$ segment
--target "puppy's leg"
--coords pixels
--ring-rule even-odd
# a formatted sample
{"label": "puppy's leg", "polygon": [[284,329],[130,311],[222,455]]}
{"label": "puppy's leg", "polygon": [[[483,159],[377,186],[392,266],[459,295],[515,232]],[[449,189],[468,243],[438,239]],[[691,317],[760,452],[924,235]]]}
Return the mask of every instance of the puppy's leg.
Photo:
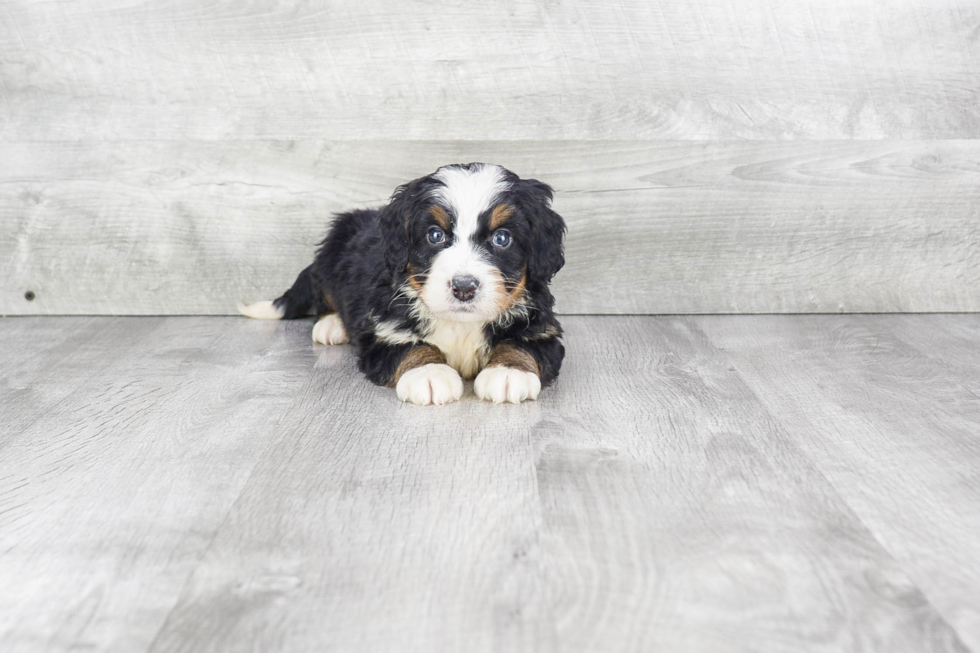
{"label": "puppy's leg", "polygon": [[563,356],[564,350],[560,342],[555,338],[544,341],[528,342],[505,341],[495,346],[487,365],[474,380],[474,390],[479,398],[496,403],[520,403],[525,400],[536,400],[542,387],[542,381],[546,384],[553,380],[557,374]]}
{"label": "puppy's leg", "polygon": [[312,334],[313,341],[320,344],[329,345],[335,345],[344,344],[349,342],[348,333],[338,313],[331,313],[320,317],[313,327]]}
{"label": "puppy's leg", "polygon": [[463,382],[458,372],[447,364],[444,354],[437,348],[429,344],[406,345],[388,345],[377,342],[361,353],[360,366],[370,380],[380,385],[394,386],[399,399],[421,405],[441,405],[458,400],[463,395]]}
{"label": "puppy's leg", "polygon": [[396,393],[399,399],[421,405],[441,405],[458,400],[463,395],[463,382],[458,372],[447,364],[445,356],[439,349],[431,345],[416,345],[406,352],[395,373],[395,383]]}

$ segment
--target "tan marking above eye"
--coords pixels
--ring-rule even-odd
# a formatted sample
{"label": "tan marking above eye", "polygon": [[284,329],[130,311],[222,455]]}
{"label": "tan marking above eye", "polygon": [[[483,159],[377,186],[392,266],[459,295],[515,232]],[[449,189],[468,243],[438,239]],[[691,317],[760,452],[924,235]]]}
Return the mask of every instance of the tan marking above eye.
{"label": "tan marking above eye", "polygon": [[508,221],[514,214],[514,208],[507,204],[499,204],[494,209],[491,215],[489,226],[490,230],[494,231]]}
{"label": "tan marking above eye", "polygon": [[435,205],[430,210],[430,214],[444,231],[448,231],[450,224],[450,218],[446,211],[440,205]]}

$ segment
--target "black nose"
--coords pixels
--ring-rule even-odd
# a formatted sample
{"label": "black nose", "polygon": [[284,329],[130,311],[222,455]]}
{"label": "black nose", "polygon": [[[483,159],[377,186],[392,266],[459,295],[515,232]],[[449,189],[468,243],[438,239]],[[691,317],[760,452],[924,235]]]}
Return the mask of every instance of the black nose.
{"label": "black nose", "polygon": [[453,295],[460,301],[470,301],[474,297],[479,286],[479,282],[475,277],[467,275],[457,275],[452,278],[451,287]]}

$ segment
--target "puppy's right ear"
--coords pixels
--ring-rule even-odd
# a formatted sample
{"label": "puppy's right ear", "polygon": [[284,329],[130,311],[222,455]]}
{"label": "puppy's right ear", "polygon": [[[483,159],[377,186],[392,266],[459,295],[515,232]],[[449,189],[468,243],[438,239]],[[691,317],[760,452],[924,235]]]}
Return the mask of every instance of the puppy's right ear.
{"label": "puppy's right ear", "polygon": [[388,204],[380,210],[379,223],[386,266],[393,277],[397,277],[407,269],[411,245],[410,236],[411,220],[418,204],[422,198],[421,184],[417,180],[398,187],[393,194]]}

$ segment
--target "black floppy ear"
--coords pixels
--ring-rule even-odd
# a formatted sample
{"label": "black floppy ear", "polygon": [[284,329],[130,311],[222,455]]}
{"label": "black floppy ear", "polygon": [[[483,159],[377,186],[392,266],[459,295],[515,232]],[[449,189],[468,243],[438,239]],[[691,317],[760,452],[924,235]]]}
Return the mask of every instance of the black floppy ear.
{"label": "black floppy ear", "polygon": [[417,180],[398,187],[394,192],[388,204],[382,208],[379,217],[379,224],[383,247],[385,263],[390,273],[394,276],[401,274],[407,269],[411,245],[410,240],[410,228],[413,211],[421,195],[420,185]]}
{"label": "black floppy ear", "polygon": [[550,207],[553,196],[553,190],[549,185],[534,179],[520,180],[522,208],[528,218],[532,232],[532,248],[529,258],[529,275],[534,279],[547,284],[564,264],[563,247],[563,239],[566,228],[565,220]]}

